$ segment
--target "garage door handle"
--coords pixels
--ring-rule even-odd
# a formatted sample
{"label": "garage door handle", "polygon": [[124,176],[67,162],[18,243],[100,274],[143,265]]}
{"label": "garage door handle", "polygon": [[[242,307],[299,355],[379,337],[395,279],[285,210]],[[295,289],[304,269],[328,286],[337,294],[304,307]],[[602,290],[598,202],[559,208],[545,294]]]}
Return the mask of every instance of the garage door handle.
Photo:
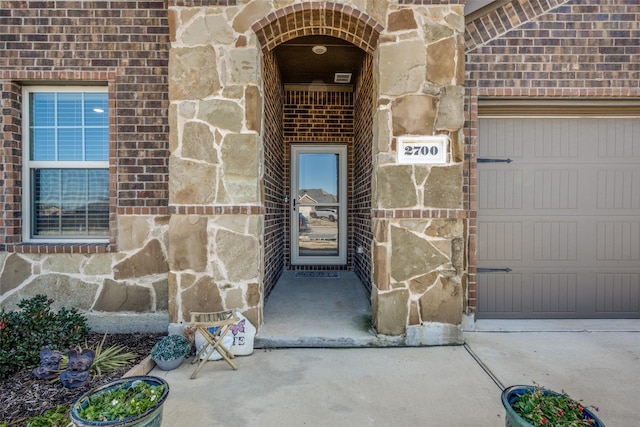
{"label": "garage door handle", "polygon": [[512,271],[512,269],[510,268],[477,268],[477,272],[480,273],[485,273],[500,272],[504,272],[508,273]]}
{"label": "garage door handle", "polygon": [[510,163],[514,160],[508,158],[506,159],[485,158],[478,158],[477,161],[479,163]]}

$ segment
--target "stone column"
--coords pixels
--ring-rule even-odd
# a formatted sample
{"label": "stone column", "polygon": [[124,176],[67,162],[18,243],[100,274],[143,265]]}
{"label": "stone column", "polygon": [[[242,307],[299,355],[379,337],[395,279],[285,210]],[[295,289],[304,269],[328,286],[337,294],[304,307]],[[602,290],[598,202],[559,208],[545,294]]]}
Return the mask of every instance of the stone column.
{"label": "stone column", "polygon": [[246,35],[249,23],[259,19],[261,11],[241,11],[237,8],[211,7],[169,8],[171,43],[169,66],[170,129],[169,200],[171,215],[168,236],[169,288],[169,305],[170,321],[175,324],[189,321],[191,311],[215,311],[238,308],[257,328],[262,322],[262,269],[263,265],[260,161],[262,140],[260,136],[261,108],[259,61],[261,53],[255,42]]}
{"label": "stone column", "polygon": [[[374,229],[372,310],[374,326],[379,334],[398,336],[403,334],[407,345],[428,345],[462,343],[461,327],[466,275],[464,240],[466,219],[463,201],[463,95],[464,55],[463,42],[464,26],[463,5],[443,6],[415,6],[387,12],[387,29],[381,37],[376,60],[379,93],[374,145],[373,222]],[[429,136],[446,133],[450,139],[448,161],[442,165],[398,164],[396,160],[397,138],[401,136]]]}

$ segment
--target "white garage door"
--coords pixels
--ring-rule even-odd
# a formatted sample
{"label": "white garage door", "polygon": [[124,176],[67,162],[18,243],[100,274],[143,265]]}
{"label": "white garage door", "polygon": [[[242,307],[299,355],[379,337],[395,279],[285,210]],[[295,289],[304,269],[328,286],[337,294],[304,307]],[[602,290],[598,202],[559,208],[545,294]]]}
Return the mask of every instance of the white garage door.
{"label": "white garage door", "polygon": [[481,117],[479,121],[478,205],[478,271],[477,318],[640,318],[640,118],[565,117],[523,118],[503,117]]}

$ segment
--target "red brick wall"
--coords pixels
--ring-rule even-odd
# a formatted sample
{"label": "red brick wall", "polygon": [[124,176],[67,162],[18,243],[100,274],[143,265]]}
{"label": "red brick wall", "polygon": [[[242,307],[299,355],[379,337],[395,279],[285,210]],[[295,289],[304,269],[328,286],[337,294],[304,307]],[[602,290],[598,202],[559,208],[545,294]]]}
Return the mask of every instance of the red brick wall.
{"label": "red brick wall", "polygon": [[[374,86],[372,57],[368,54],[364,59],[360,74],[357,79],[354,106],[355,113],[354,128],[353,193],[352,211],[353,233],[353,247],[354,270],[367,290],[371,292],[372,251],[371,244],[373,238],[371,220],[372,163],[373,119],[373,94]],[[363,248],[362,254],[355,251],[359,247]]]}
{"label": "red brick wall", "polygon": [[264,229],[264,246],[265,272],[264,279],[265,297],[269,295],[284,268],[285,236],[286,221],[288,206],[284,199],[287,179],[284,170],[285,158],[282,124],[283,93],[280,75],[273,52],[268,52],[263,57],[264,101],[263,139],[264,153],[264,171],[263,188],[265,212]]}
{"label": "red brick wall", "polygon": [[289,90],[285,91],[284,122],[283,128],[285,143],[314,142],[338,143],[345,142],[351,142],[353,138],[353,92],[328,91],[317,91]]}
{"label": "red brick wall", "polygon": [[[353,92],[343,91],[329,91],[307,90],[285,90],[284,97],[283,125],[285,148],[285,176],[290,177],[290,143],[346,143],[348,148],[348,189],[347,200],[351,203],[353,155],[353,139],[354,119]],[[352,251],[347,250],[347,266],[314,266],[313,269],[323,270],[352,269]],[[291,266],[290,262],[289,229],[289,224],[286,226],[286,264],[295,269],[308,269],[308,266]],[[348,231],[347,248],[351,248],[353,229],[351,213],[351,205],[347,206],[349,227]],[[286,194],[290,194],[290,183],[286,181]]]}
{"label": "red brick wall", "polygon": [[474,312],[476,298],[477,180],[476,171],[478,115],[479,99],[484,98],[611,99],[640,98],[640,27],[640,5],[634,1],[606,0],[514,0],[467,24],[466,43],[466,72],[467,100],[465,108],[467,122],[465,128],[467,143],[465,149],[465,171],[468,182],[468,197],[470,210],[468,247],[469,255],[469,288],[468,295],[469,311]]}
{"label": "red brick wall", "polygon": [[[100,252],[115,249],[115,225],[118,214],[165,214],[168,200],[168,126],[167,117],[168,99],[167,70],[169,42],[166,3],[161,1],[96,1],[3,1],[0,13],[0,79],[2,110],[1,123],[3,140],[0,167],[0,201],[2,205],[0,216],[0,249],[27,252]],[[109,86],[111,129],[111,164],[112,186],[111,245],[67,245],[63,248],[50,245],[15,245],[21,241],[21,114],[22,110],[21,87],[22,83],[37,84],[85,84],[96,83]]]}
{"label": "red brick wall", "polygon": [[[539,94],[545,94],[545,88],[572,88],[589,89],[593,95],[604,95],[605,91],[596,88],[638,88],[640,84],[640,27],[640,5],[636,2],[613,0],[592,0],[550,1],[551,4],[564,3],[543,13],[529,21],[525,18],[534,13],[537,1],[513,1],[513,6],[500,8],[476,22],[467,25],[467,87],[516,88],[536,88]],[[483,44],[477,44],[486,39]]]}

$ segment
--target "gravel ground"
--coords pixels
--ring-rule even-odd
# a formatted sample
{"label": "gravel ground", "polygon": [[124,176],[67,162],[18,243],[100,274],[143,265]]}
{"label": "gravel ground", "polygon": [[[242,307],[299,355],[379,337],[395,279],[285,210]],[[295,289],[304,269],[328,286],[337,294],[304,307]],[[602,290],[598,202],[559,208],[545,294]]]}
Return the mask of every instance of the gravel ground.
{"label": "gravel ground", "polygon": [[[138,355],[127,367],[115,372],[107,373],[91,379],[90,383],[83,387],[76,389],[67,389],[58,382],[40,381],[32,377],[31,370],[24,370],[7,379],[0,382],[0,424],[5,423],[9,426],[25,426],[28,419],[42,414],[47,410],[59,405],[70,406],[77,398],[90,389],[122,376],[132,367],[148,356],[153,346],[164,334],[152,334],[139,333],[135,334],[108,334],[103,348],[118,345],[124,346],[127,351]],[[87,344],[91,349],[104,338],[103,334],[90,334],[87,339]]]}

